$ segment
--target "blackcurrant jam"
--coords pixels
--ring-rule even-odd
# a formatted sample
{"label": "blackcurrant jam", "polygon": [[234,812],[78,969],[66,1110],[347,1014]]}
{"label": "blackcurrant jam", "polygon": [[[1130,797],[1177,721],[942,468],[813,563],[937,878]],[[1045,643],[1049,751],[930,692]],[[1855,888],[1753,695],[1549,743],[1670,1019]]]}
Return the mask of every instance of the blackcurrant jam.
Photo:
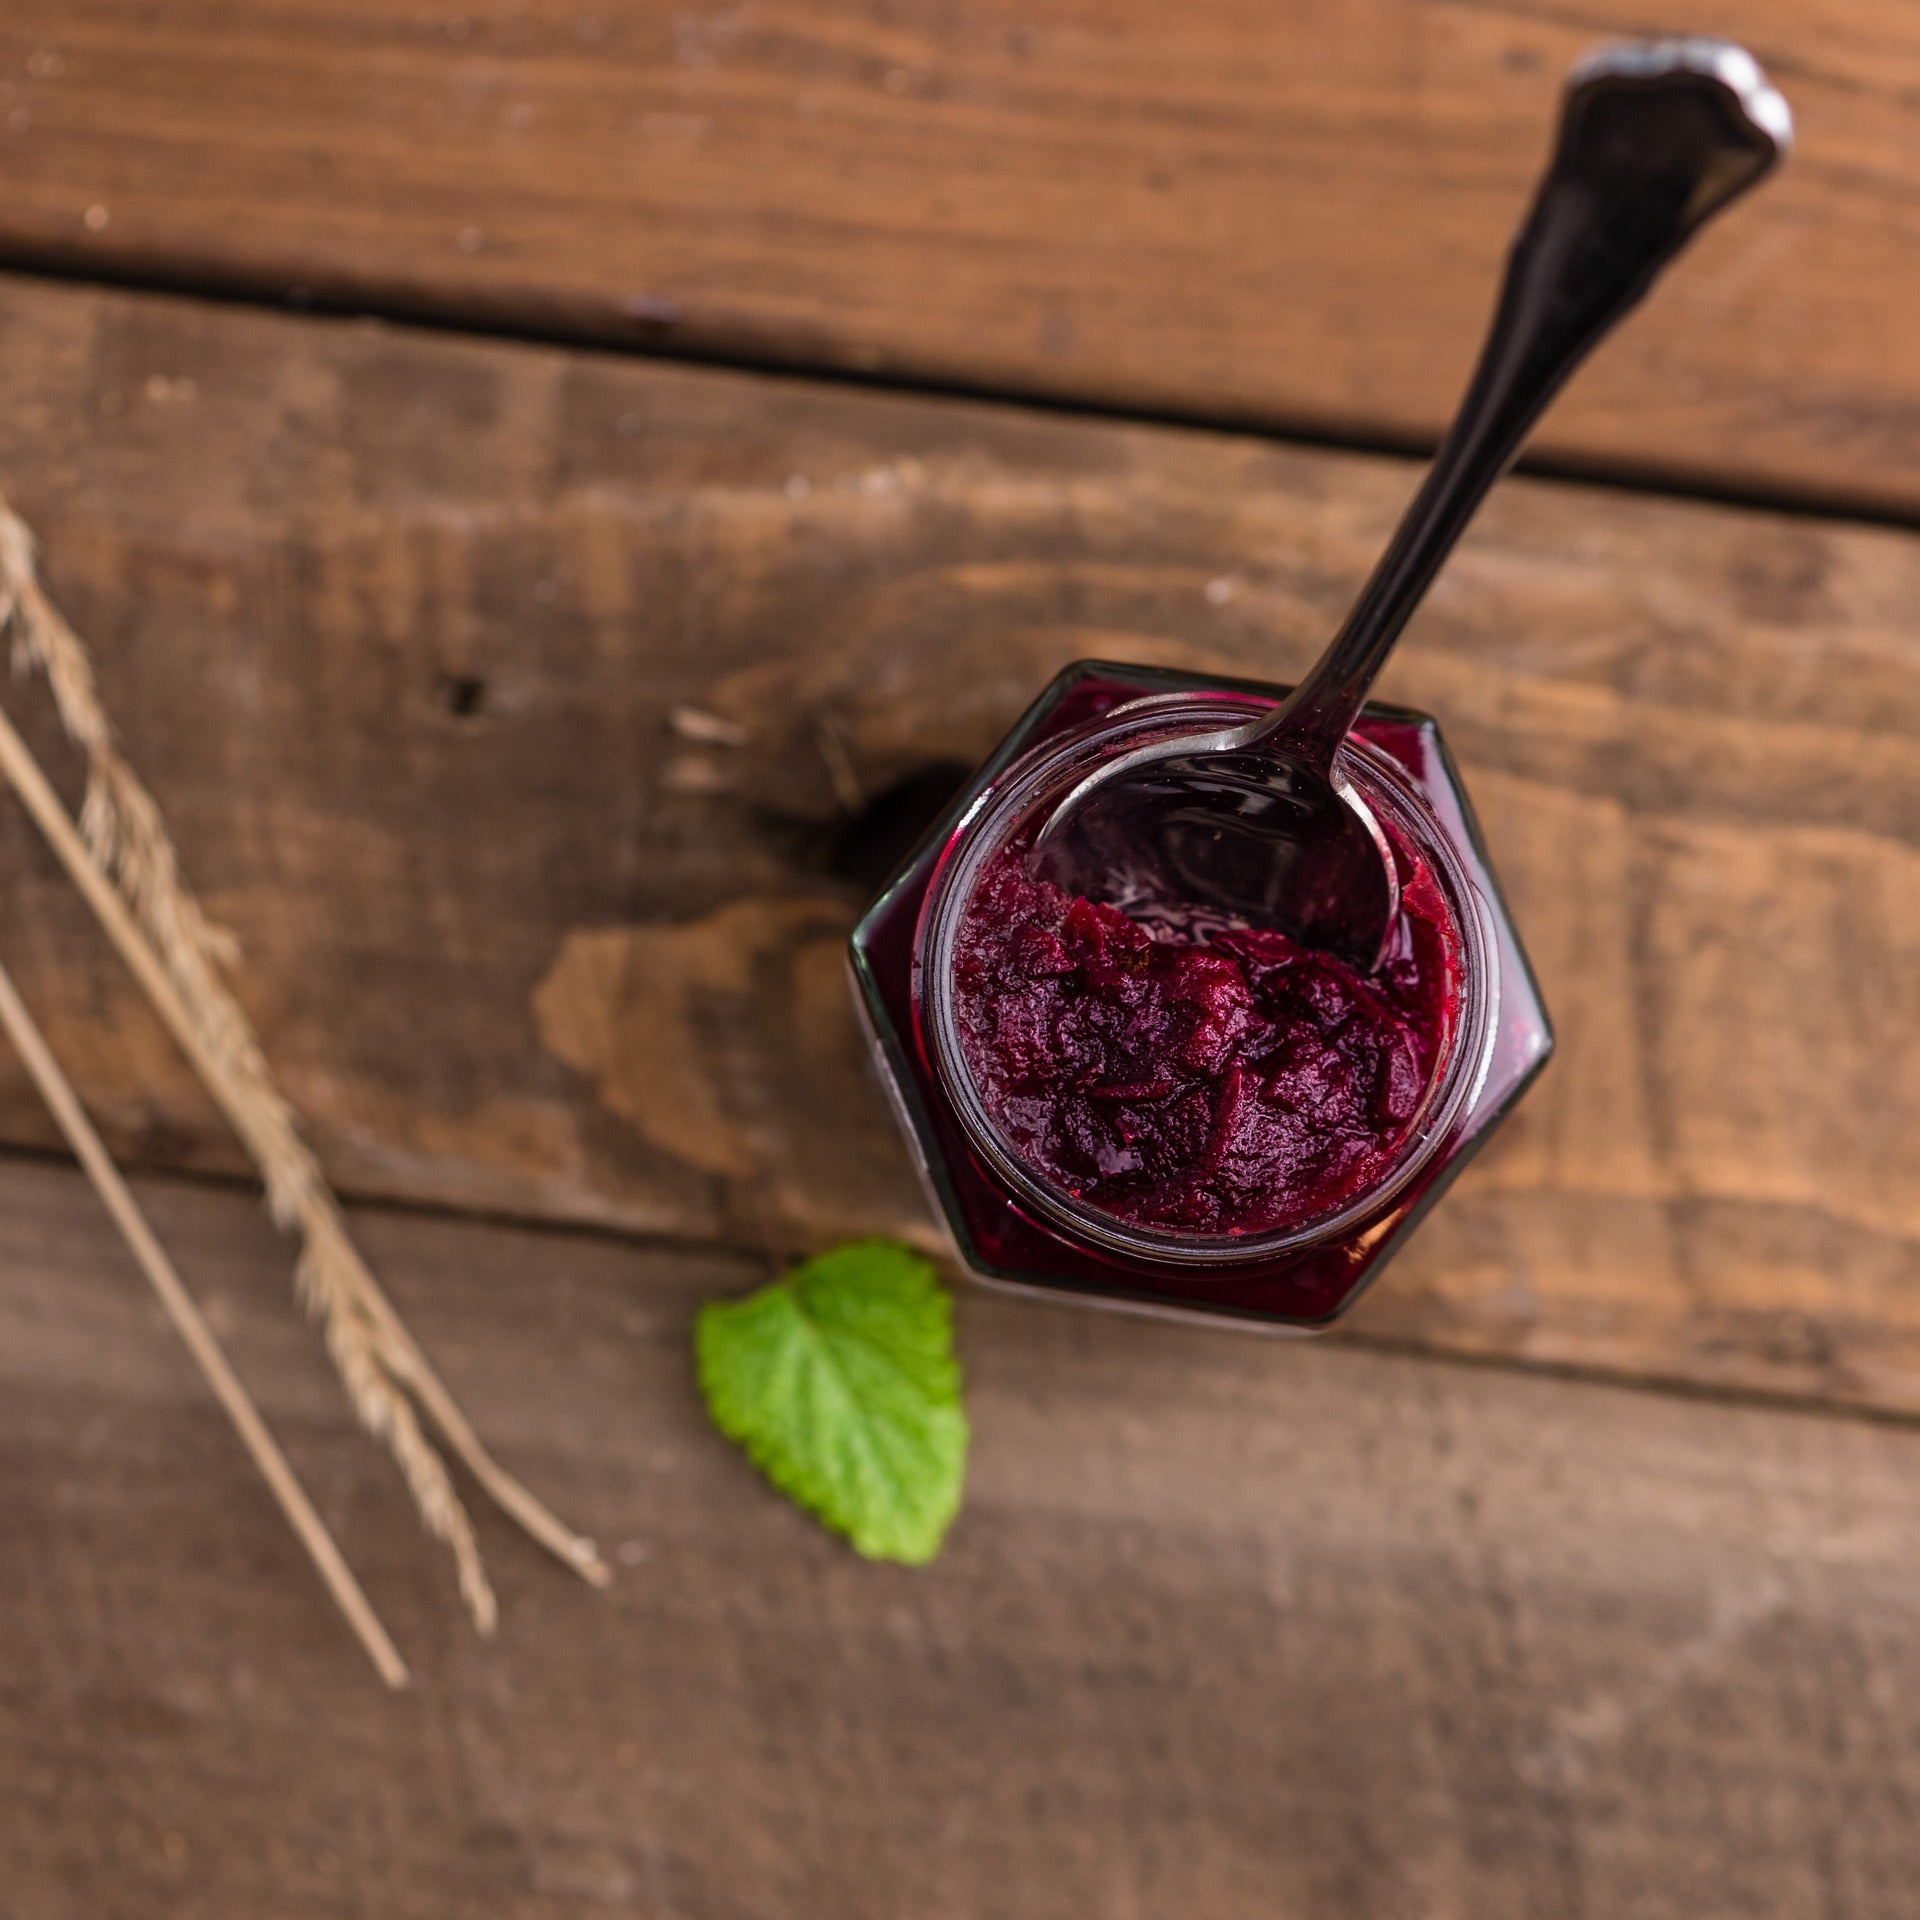
{"label": "blackcurrant jam", "polygon": [[1460,940],[1425,862],[1399,842],[1403,902],[1386,955],[1373,975],[1271,929],[1222,929],[1203,941],[1178,924],[1152,930],[1112,906],[1069,895],[1026,871],[1030,836],[1018,832],[982,870],[963,909],[954,951],[953,1018],[963,1063],[990,1121],[1026,1169],[1121,1220],[1239,1237],[1303,1225],[1377,1183],[1393,1163],[1445,1056],[1459,1010]]}
{"label": "blackcurrant jam", "polygon": [[1370,977],[1268,931],[1216,930],[1205,941],[1154,929],[1026,878],[1024,846],[1057,797],[1103,759],[1159,735],[1236,724],[1272,706],[1286,689],[1099,663],[1078,663],[1050,685],[884,889],[852,935],[852,964],[876,1059],[931,1193],[967,1265],[986,1278],[1124,1304],[1312,1329],[1333,1320],[1353,1300],[1539,1071],[1552,1049],[1551,1028],[1435,722],[1412,711],[1369,705],[1343,755],[1343,768],[1385,826],[1402,873],[1404,913],[1386,962]]}

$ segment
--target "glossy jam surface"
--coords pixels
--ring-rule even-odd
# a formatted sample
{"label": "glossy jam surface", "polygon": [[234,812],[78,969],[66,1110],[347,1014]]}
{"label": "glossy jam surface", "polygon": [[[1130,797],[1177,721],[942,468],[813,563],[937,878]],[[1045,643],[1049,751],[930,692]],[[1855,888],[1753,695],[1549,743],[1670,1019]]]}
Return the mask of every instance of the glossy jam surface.
{"label": "glossy jam surface", "polygon": [[1223,692],[1247,699],[1251,711],[1269,706],[1287,690],[1113,663],[1079,663],[1056,678],[881,892],[855,930],[850,954],[876,1061],[931,1195],[966,1264],[982,1277],[1066,1297],[1301,1331],[1323,1327],[1344,1312],[1390,1259],[1540,1070],[1552,1048],[1552,1030],[1433,721],[1402,710],[1369,708],[1356,731],[1415,785],[1491,911],[1498,998],[1494,1044],[1470,1101],[1456,1113],[1414,1176],[1338,1235],[1279,1250],[1250,1251],[1245,1262],[1184,1268],[1154,1253],[1091,1240],[1036,1212],[1000,1167],[980,1157],[938,1058],[920,962],[939,876],[966,846],[967,815],[1019,757],[1140,697],[1213,699]]}
{"label": "glossy jam surface", "polygon": [[1144,1227],[1207,1235],[1281,1232],[1334,1211],[1386,1175],[1443,1060],[1459,1004],[1459,941],[1432,875],[1401,848],[1405,908],[1390,957],[1372,977],[1275,932],[1218,932],[1204,946],[1027,877],[1019,839],[995,856],[973,889],[955,948],[954,1001],[961,1047],[982,1105],[1011,1152],[1033,1173],[1099,1211]]}

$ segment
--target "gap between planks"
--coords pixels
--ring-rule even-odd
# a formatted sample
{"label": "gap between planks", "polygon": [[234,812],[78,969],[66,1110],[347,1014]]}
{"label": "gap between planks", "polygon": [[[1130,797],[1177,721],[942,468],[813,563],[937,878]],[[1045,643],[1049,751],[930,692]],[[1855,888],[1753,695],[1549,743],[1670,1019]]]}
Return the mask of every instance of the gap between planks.
{"label": "gap between planks", "polygon": [[[1010,408],[1082,422],[1188,431],[1262,441],[1280,447],[1425,462],[1438,439],[1339,421],[1229,409],[1178,409],[1083,398],[1035,386],[973,383],[896,364],[879,373],[819,364],[804,358],[635,341],[606,326],[490,315],[481,304],[387,290],[362,298],[350,287],[305,290],[297,301],[241,270],[174,270],[161,263],[74,263],[57,250],[0,245],[0,276],[26,282],[171,298],[333,324],[374,324],[398,330],[721,371],[830,389]],[[1826,522],[1920,530],[1920,505],[1878,492],[1738,483],[1718,474],[1649,462],[1524,452],[1511,471],[1537,481]],[[1459,372],[1462,395],[1472,366],[1464,362]]]}
{"label": "gap between planks", "polygon": [[[1322,1344],[1455,1369],[1539,1378],[1646,1393],[1657,1397],[1906,1431],[1920,1431],[1920,1412],[1632,1369],[1450,1349],[1410,1338],[1339,1325],[1319,1336],[1234,1323],[1160,1322],[1162,1337],[1202,1336],[1299,1346]],[[738,1262],[743,1293],[773,1277],[764,1249],[749,1242],[623,1229],[609,1225],[359,1193],[349,1187],[334,1190],[350,1214],[455,1224],[552,1240],[630,1249],[637,1255],[688,1255]],[[122,1157],[121,1172],[150,1188],[206,1192],[258,1200],[257,1186],[243,1178],[195,1169],[164,1168]],[[932,1254],[950,1285],[1044,1312],[1151,1320],[1143,1316],[1001,1289],[969,1272],[949,1253]],[[59,1150],[0,1145],[0,1182],[15,1166],[79,1170],[72,1158]],[[1391,1272],[1378,1284],[1391,1288]]]}

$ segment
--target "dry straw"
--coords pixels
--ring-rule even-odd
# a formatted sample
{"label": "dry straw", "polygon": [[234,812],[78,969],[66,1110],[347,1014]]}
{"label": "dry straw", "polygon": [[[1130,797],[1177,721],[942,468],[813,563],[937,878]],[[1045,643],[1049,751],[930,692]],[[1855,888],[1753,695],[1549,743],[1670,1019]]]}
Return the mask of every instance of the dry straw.
{"label": "dry straw", "polygon": [[44,673],[64,730],[85,756],[87,783],[78,828],[8,718],[0,711],[0,767],[260,1169],[271,1214],[281,1229],[299,1234],[296,1289],[316,1320],[360,1422],[392,1451],[427,1527],[451,1549],[467,1607],[483,1635],[496,1625],[497,1608],[470,1522],[439,1452],[423,1430],[422,1414],[488,1495],[538,1541],[596,1586],[610,1577],[592,1542],[572,1532],[492,1459],[387,1299],[350,1238],[342,1212],[271,1073],[254,1030],[222,976],[237,956],[232,938],[208,919],[180,874],[177,855],[155,802],[123,758],[99,698],[89,653],[38,583],[31,532],[0,497],[0,635],[11,633],[15,671]]}
{"label": "dry straw", "polygon": [[386,1684],[397,1689],[407,1684],[408,1674],[400,1655],[263,1420],[117,1169],[7,973],[0,966],[0,1022],[190,1354],[222,1406],[336,1602]]}

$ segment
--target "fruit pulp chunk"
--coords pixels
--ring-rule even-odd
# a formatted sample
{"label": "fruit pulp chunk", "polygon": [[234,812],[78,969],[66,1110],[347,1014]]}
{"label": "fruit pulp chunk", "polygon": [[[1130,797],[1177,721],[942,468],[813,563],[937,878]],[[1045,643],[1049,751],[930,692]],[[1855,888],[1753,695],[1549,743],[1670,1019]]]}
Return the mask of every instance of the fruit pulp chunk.
{"label": "fruit pulp chunk", "polygon": [[1113,907],[1070,895],[1025,873],[1026,837],[1016,837],[990,864],[968,901],[957,943],[953,987],[962,1047],[982,1104],[1017,1158],[1042,1179],[1110,1215],[1147,1227],[1215,1235],[1279,1232],[1332,1212],[1385,1174],[1434,1075],[1458,1008],[1457,945],[1438,886],[1411,850],[1396,846],[1405,882],[1402,913],[1389,956],[1373,977],[1273,930],[1217,932],[1207,944],[1164,931],[1152,933]]}

